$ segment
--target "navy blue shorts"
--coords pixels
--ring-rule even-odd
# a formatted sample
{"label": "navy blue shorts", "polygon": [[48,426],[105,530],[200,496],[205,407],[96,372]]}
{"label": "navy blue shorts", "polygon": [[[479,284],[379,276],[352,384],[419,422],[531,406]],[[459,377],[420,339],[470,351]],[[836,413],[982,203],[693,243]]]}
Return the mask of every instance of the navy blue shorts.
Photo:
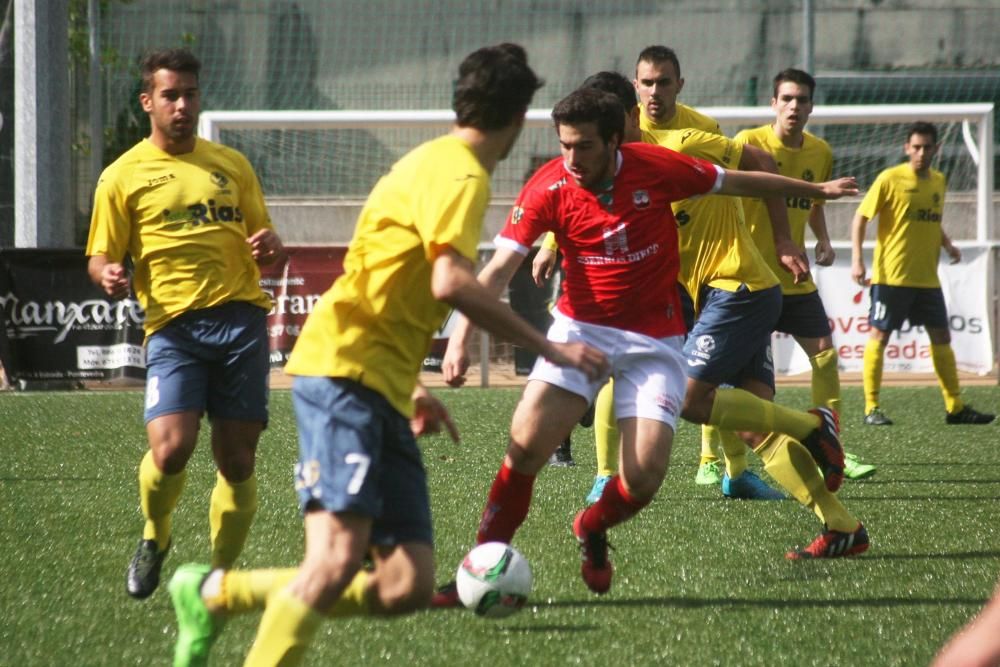
{"label": "navy blue shorts", "polygon": [[410,542],[432,543],[433,537],[428,488],[420,452],[407,419],[391,406],[382,395],[352,380],[341,378],[295,376],[293,380],[293,400],[299,436],[299,460],[295,467],[296,489],[302,510],[321,508],[332,513],[346,512],[369,517],[373,520],[371,541],[372,545],[389,546]]}
{"label": "navy blue shorts", "polygon": [[781,315],[774,330],[802,338],[821,339],[831,335],[832,331],[828,317],[818,292],[812,292],[807,294],[783,295],[783,302]]}
{"label": "navy blue shorts", "polygon": [[907,319],[912,326],[922,325],[927,328],[948,330],[949,326],[947,311],[942,290],[938,288],[921,288],[872,284],[870,292],[871,303],[869,317],[870,324],[879,331],[888,332],[900,329]]}
{"label": "navy blue shorts", "polygon": [[207,412],[210,418],[245,421],[268,422],[269,344],[266,327],[266,309],[244,302],[230,302],[219,306],[187,312],[173,319],[147,339],[147,371],[144,418],[146,422],[162,415],[189,411]]}
{"label": "navy blue shorts", "polygon": [[781,314],[782,294],[779,285],[767,289],[752,292],[743,285],[735,293],[711,287],[702,291],[702,308],[684,346],[688,377],[715,385],[729,384],[739,387],[746,380],[756,380],[774,387],[774,370],[771,352],[771,334]]}

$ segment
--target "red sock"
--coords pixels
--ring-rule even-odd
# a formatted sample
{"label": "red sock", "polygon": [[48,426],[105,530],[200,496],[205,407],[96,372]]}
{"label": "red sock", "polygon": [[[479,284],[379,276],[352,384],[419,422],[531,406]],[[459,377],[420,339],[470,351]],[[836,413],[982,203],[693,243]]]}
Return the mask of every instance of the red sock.
{"label": "red sock", "polygon": [[602,532],[631,518],[651,501],[637,501],[630,496],[624,486],[619,475],[615,475],[607,484],[600,499],[584,513],[581,524],[586,532]]}
{"label": "red sock", "polygon": [[510,543],[516,531],[526,518],[530,506],[535,476],[520,473],[507,466],[505,461],[498,472],[490,491],[477,534],[477,544],[493,541]]}

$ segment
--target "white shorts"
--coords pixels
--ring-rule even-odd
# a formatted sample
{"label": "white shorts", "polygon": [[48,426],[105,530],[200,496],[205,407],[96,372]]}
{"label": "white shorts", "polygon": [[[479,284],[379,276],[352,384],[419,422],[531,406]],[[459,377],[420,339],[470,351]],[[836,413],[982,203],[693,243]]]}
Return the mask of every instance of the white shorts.
{"label": "white shorts", "polygon": [[[554,321],[547,333],[547,339],[556,342],[582,342],[604,352],[610,363],[610,376],[614,381],[614,406],[617,419],[637,417],[654,420],[667,424],[675,431],[677,418],[682,406],[686,389],[682,336],[673,336],[660,339],[620,329],[576,321],[553,309]],[[592,402],[609,377],[591,381],[578,369],[556,366],[539,355],[528,380],[540,380],[579,395]]]}

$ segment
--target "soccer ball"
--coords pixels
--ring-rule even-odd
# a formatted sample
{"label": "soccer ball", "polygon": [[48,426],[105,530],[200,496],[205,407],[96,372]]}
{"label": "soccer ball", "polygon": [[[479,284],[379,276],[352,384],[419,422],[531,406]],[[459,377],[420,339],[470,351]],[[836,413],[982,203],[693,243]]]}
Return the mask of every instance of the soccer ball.
{"label": "soccer ball", "polygon": [[492,618],[504,618],[516,612],[525,604],[532,585],[532,575],[529,564],[522,554],[508,544],[497,542],[488,542],[475,547],[465,557],[459,567],[456,576],[457,593],[463,604],[480,616]]}

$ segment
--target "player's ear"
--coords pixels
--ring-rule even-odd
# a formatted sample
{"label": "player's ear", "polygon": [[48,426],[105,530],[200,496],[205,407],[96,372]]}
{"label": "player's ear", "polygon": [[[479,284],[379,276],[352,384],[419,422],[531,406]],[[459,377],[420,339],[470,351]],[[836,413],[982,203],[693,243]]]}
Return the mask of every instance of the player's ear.
{"label": "player's ear", "polygon": [[681,78],[678,78],[678,84],[677,89],[679,94],[682,90],[685,82],[685,80],[683,77],[679,77]]}
{"label": "player's ear", "polygon": [[139,93],[139,101],[142,108],[144,112],[148,113],[152,111],[152,98],[150,94],[145,92]]}

